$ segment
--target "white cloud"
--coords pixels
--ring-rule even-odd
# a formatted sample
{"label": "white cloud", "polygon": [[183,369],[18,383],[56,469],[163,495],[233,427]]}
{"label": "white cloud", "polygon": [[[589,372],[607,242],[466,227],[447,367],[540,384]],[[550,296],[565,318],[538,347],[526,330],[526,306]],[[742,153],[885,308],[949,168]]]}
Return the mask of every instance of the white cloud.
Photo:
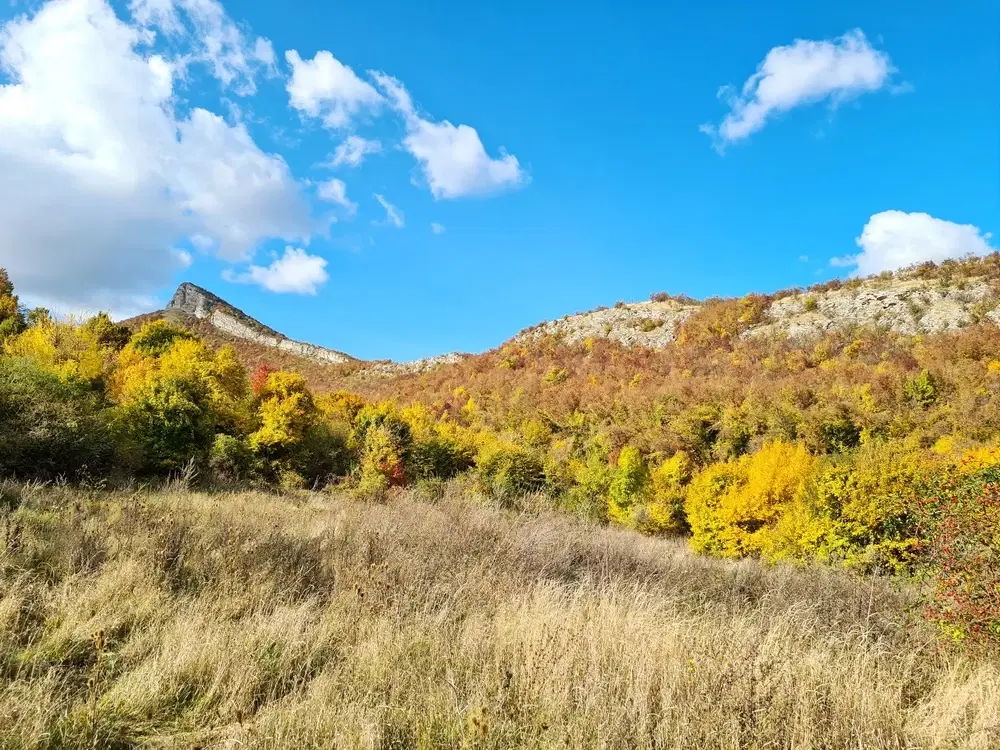
{"label": "white cloud", "polygon": [[266,290],[276,293],[293,293],[307,295],[315,295],[319,287],[326,283],[329,277],[326,271],[327,261],[322,257],[309,255],[304,249],[286,246],[284,254],[266,267],[251,265],[245,273],[237,274],[230,272],[224,272],[223,276],[226,280],[236,283],[256,284]]}
{"label": "white cloud", "polygon": [[339,167],[345,165],[352,167],[356,167],[360,165],[368,154],[380,153],[383,145],[377,140],[371,140],[355,135],[350,135],[337,147],[330,163],[331,167]]}
{"label": "white cloud", "polygon": [[[174,87],[177,66],[148,50],[149,32],[121,20],[104,0],[50,0],[31,17],[21,16],[0,28],[0,68],[9,82],[0,87],[0,266],[6,266],[26,298],[59,302],[61,307],[131,309],[151,304],[150,293],[171,278],[188,260],[173,249],[184,240],[231,260],[247,258],[262,240],[278,236],[292,242],[314,231],[308,208],[283,158],[260,151],[243,125],[229,126],[220,116],[196,107],[185,116],[177,114]],[[157,11],[165,14],[172,4],[160,0]]]}
{"label": "white cloud", "polygon": [[404,227],[404,216],[402,211],[392,204],[387,201],[382,195],[377,193],[372,195],[385,210],[387,215],[384,223],[390,224],[398,228]]}
{"label": "white cloud", "polygon": [[872,215],[856,242],[863,252],[856,255],[832,259],[831,264],[845,267],[856,266],[855,275],[864,276],[887,270],[894,270],[925,261],[939,262],[951,258],[959,258],[970,255],[984,255],[994,251],[989,242],[991,235],[980,231],[976,226],[958,224],[933,217],[925,213],[909,213],[892,210]]}
{"label": "white cloud", "polygon": [[437,235],[443,234],[447,231],[445,227],[439,223],[433,221],[430,226],[433,233]]}
{"label": "white cloud", "polygon": [[475,129],[467,125],[454,125],[448,121],[434,122],[419,116],[408,92],[400,81],[383,73],[371,72],[373,78],[404,119],[408,131],[402,145],[420,164],[427,183],[435,198],[454,198],[492,193],[524,183],[528,179],[516,157],[501,151],[499,158],[491,158],[487,153]]}
{"label": "white cloud", "polygon": [[357,208],[357,204],[348,199],[346,193],[346,186],[344,182],[338,179],[332,179],[321,183],[317,187],[317,194],[322,200],[339,205],[347,209],[350,214],[356,213]]}
{"label": "white cloud", "polygon": [[888,55],[872,47],[860,29],[855,29],[836,39],[819,41],[797,39],[792,45],[776,47],[770,50],[754,75],[747,80],[739,92],[732,86],[724,86],[718,94],[731,109],[719,126],[702,125],[700,129],[714,138],[718,147],[744,139],[764,127],[769,118],[799,106],[829,100],[834,105],[869,92],[876,91],[888,85],[895,70]]}
{"label": "white cloud", "polygon": [[269,40],[259,37],[251,41],[227,15],[222,5],[216,0],[131,0],[128,6],[137,25],[145,29],[159,30],[169,38],[183,40],[186,48],[173,64],[181,71],[193,62],[208,64],[215,77],[225,85],[230,86],[240,95],[250,95],[256,92],[255,76],[260,72],[277,75],[276,59],[272,44]]}
{"label": "white cloud", "polygon": [[322,118],[324,125],[330,128],[344,128],[360,113],[377,109],[383,100],[380,94],[368,83],[359,78],[351,68],[341,63],[328,51],[319,51],[312,60],[303,60],[295,50],[289,50],[285,56],[293,71],[286,87],[293,107],[308,116]]}

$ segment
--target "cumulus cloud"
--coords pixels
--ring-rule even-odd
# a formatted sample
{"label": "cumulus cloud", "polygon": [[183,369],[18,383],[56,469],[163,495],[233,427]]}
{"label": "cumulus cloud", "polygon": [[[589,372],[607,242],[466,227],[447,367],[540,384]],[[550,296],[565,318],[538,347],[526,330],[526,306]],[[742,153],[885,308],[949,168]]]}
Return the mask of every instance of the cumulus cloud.
{"label": "cumulus cloud", "polygon": [[399,228],[403,228],[405,223],[403,212],[395,206],[387,201],[382,195],[377,193],[372,195],[386,211],[386,218],[384,223]]}
{"label": "cumulus cloud", "polygon": [[346,208],[348,212],[352,214],[356,212],[357,204],[351,201],[347,197],[345,184],[342,180],[336,179],[333,179],[320,183],[317,188],[317,195],[323,200]]}
{"label": "cumulus cloud", "polygon": [[330,166],[335,167],[345,166],[356,167],[360,165],[369,154],[381,153],[382,145],[379,140],[370,140],[357,135],[351,135],[338,145],[330,162]]}
{"label": "cumulus cloud", "polygon": [[245,273],[235,274],[230,271],[224,272],[224,279],[236,283],[255,284],[268,291],[276,293],[292,293],[306,295],[315,295],[319,287],[326,283],[329,277],[326,271],[327,261],[322,257],[309,255],[304,249],[286,246],[284,253],[280,258],[275,258],[271,264],[266,267],[251,265]]}
{"label": "cumulus cloud", "polygon": [[424,177],[434,197],[448,199],[489,194],[524,183],[528,179],[516,157],[501,150],[499,157],[493,158],[488,155],[476,130],[468,125],[454,125],[448,121],[434,122],[419,115],[408,92],[400,81],[383,73],[371,72],[373,78],[397,111],[403,116],[407,131],[402,145],[420,164]]}
{"label": "cumulus cloud", "polygon": [[[0,239],[0,266],[6,266],[27,300],[58,301],[60,307],[130,309],[150,306],[149,294],[191,259],[175,251],[178,242],[188,240],[197,248],[229,260],[247,259],[262,240],[279,236],[289,241],[306,237],[314,229],[305,201],[283,158],[260,151],[243,125],[229,126],[220,116],[199,107],[179,115],[174,87],[180,64],[150,50],[149,23],[179,34],[174,27],[188,6],[214,19],[208,26],[229,27],[206,9],[214,3],[173,4],[164,0],[135,6],[139,19],[129,23],[119,18],[105,0],[50,0],[30,16],[21,16],[0,28],[0,68],[7,83],[0,86]],[[211,71],[234,82],[243,73],[230,47],[203,40],[196,49],[213,48],[223,61]]]}
{"label": "cumulus cloud", "polygon": [[738,91],[732,86],[723,86],[718,93],[730,110],[719,125],[703,124],[701,130],[713,137],[719,147],[744,139],[763,128],[769,118],[797,107],[827,100],[833,105],[888,86],[895,71],[888,54],[873,48],[861,29],[855,29],[834,40],[796,40],[793,44],[771,48],[756,71]]}
{"label": "cumulus cloud", "polygon": [[891,209],[871,216],[856,242],[862,252],[856,255],[833,259],[831,263],[836,266],[856,267],[855,275],[863,276],[901,268],[925,261],[939,262],[951,258],[959,258],[971,255],[984,255],[994,251],[989,242],[992,236],[973,225],[955,223],[933,217],[925,213],[908,213]]}
{"label": "cumulus cloud", "polygon": [[437,235],[442,234],[446,232],[446,227],[436,222],[432,222],[430,226],[433,233]]}
{"label": "cumulus cloud", "polygon": [[332,128],[342,128],[348,126],[359,113],[374,111],[384,100],[372,85],[358,77],[350,67],[343,64],[328,51],[320,51],[310,60],[303,60],[296,50],[289,50],[285,56],[292,69],[292,75],[286,86],[292,107],[311,117],[321,118],[325,126]]}

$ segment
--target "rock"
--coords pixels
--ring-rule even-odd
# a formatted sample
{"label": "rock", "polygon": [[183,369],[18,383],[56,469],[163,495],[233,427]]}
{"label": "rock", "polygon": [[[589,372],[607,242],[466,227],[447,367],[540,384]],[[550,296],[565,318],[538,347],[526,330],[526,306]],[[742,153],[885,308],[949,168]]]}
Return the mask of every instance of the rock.
{"label": "rock", "polygon": [[555,335],[570,343],[580,343],[589,338],[606,338],[615,340],[625,345],[652,348],[662,348],[676,340],[677,326],[699,309],[699,305],[683,305],[673,301],[661,302],[639,302],[567,316],[559,320],[547,322],[521,332],[513,338],[514,342],[527,342],[549,335]]}
{"label": "rock", "polygon": [[210,292],[190,283],[185,282],[179,286],[167,308],[168,311],[179,311],[209,322],[214,328],[233,337],[251,341],[302,357],[335,364],[350,363],[358,360],[341,352],[290,339],[257,321]]}

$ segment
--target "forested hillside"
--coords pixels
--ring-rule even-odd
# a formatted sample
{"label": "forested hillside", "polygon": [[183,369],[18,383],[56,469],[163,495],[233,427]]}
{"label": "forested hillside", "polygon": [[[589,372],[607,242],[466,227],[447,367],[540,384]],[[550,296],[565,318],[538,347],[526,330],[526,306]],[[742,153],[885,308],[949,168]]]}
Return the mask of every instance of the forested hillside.
{"label": "forested hillside", "polygon": [[689,304],[693,312],[677,321],[672,341],[657,348],[626,345],[612,337],[575,338],[555,329],[520,336],[496,350],[416,372],[372,373],[365,365],[316,363],[239,339],[227,346],[217,330],[174,316],[121,326],[102,315],[86,321],[55,321],[43,310],[23,311],[5,274],[0,287],[0,474],[7,477],[88,483],[183,476],[210,485],[270,485],[293,489],[335,487],[367,500],[390,500],[405,485],[433,500],[449,480],[491,503],[518,509],[551,509],[652,534],[685,537],[694,551],[717,556],[820,562],[867,572],[926,576],[932,599],[928,614],[952,638],[977,646],[1000,642],[1000,598],[996,568],[1000,462],[1000,329],[992,320],[1000,256],[917,268],[864,283],[884,285],[887,296],[915,280],[937,291],[937,299],[957,299],[969,289],[967,317],[938,334],[856,321],[793,334],[766,314],[783,300],[794,300],[803,316],[831,309],[829,294],[843,295],[843,285]]}

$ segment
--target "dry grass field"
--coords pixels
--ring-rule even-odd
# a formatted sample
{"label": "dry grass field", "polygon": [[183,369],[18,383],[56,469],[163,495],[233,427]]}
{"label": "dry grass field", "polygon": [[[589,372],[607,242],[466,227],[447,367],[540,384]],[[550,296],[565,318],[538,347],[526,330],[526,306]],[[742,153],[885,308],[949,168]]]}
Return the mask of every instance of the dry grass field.
{"label": "dry grass field", "polygon": [[833,571],[695,558],[682,544],[584,525],[566,518],[503,512],[463,499],[455,487],[433,505],[405,495],[386,505],[367,505],[330,495],[204,494],[180,491],[109,493],[65,488],[7,486],[0,525],[0,748],[741,748],[1000,748],[1000,667],[943,651],[915,614],[914,592],[882,580],[858,580]]}

